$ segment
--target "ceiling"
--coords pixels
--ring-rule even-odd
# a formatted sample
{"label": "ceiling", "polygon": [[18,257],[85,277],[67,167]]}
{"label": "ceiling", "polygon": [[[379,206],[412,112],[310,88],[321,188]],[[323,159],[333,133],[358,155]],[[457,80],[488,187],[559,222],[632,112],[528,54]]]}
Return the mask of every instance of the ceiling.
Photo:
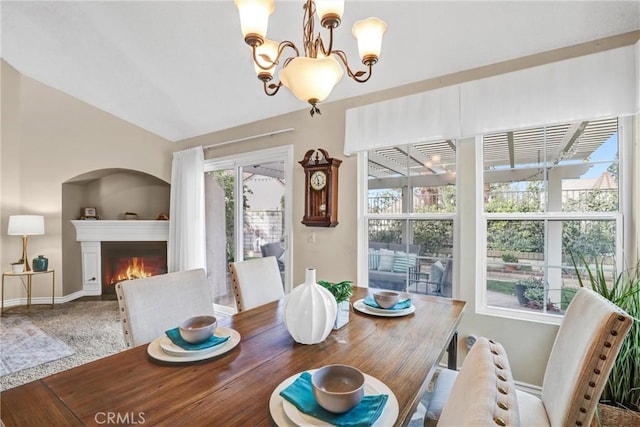
{"label": "ceiling", "polygon": [[[232,1],[70,1],[1,1],[1,57],[22,74],[44,83],[169,140],[176,141],[309,107],[284,89],[274,97],[266,97],[251,64],[249,49],[242,40],[237,12]],[[374,68],[372,80],[362,85],[344,77],[327,101],[342,99],[481,66],[640,29],[640,1],[347,1],[342,24],[336,31],[335,48],[345,50],[353,69],[360,69],[355,41],[350,32],[356,20],[376,15],[388,23],[380,61]],[[278,1],[270,21],[268,37],[277,40],[290,40],[299,45],[302,37],[302,1]]]}

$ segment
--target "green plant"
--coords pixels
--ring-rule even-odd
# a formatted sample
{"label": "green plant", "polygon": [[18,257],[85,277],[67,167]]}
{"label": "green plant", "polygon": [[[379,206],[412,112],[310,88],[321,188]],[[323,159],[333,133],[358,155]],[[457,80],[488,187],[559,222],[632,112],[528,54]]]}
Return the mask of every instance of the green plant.
{"label": "green plant", "polygon": [[349,300],[353,293],[353,287],[351,281],[344,281],[337,283],[333,283],[321,280],[318,280],[317,283],[330,291],[335,298],[337,303]]}
{"label": "green plant", "polygon": [[580,256],[580,267],[570,251],[571,259],[581,288],[587,286],[621,308],[634,318],[634,322],[622,345],[603,392],[600,401],[615,406],[622,407],[636,411],[640,411],[640,261],[636,261],[636,266],[617,275],[613,270],[609,281],[602,261],[595,261],[593,267],[587,262],[584,256]]}
{"label": "green plant", "polygon": [[13,262],[11,262],[11,265],[19,265],[24,264],[24,260],[22,258],[17,261]]}
{"label": "green plant", "polygon": [[[544,301],[545,299],[545,279],[532,276],[525,279],[521,279],[516,282],[516,286],[520,286],[524,287],[523,295],[524,299],[521,303],[524,307],[535,309],[542,309],[545,305]],[[558,307],[547,297],[546,307],[547,311],[559,311]]]}
{"label": "green plant", "polygon": [[515,255],[515,254],[509,252],[505,252],[507,253],[502,254],[502,261],[506,263],[517,263],[520,261],[519,260]]}

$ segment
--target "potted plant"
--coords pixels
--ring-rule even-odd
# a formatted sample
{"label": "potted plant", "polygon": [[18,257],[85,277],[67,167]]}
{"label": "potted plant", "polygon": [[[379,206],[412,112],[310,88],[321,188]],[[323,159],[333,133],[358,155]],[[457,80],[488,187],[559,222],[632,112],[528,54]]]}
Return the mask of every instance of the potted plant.
{"label": "potted plant", "polygon": [[11,263],[12,272],[15,273],[20,273],[24,272],[24,268],[25,268],[23,259],[21,259],[19,260]]}
{"label": "potted plant", "polygon": [[519,260],[516,255],[510,252],[504,252],[501,257],[503,262],[506,264],[505,267],[506,270],[514,271],[517,270],[518,265],[514,265],[519,262]]}
{"label": "potted plant", "polygon": [[334,325],[334,329],[339,329],[347,323],[349,319],[349,312],[350,306],[349,302],[350,298],[353,294],[353,287],[351,281],[342,281],[338,283],[333,283],[326,281],[318,280],[317,283],[330,291],[336,300],[338,307],[338,311],[335,324]]}
{"label": "potted plant", "polygon": [[[545,284],[544,279],[532,276],[526,279],[517,280],[515,287],[516,291],[516,295],[521,306],[534,309],[542,309],[544,305],[545,295]],[[546,307],[548,311],[558,311],[556,304],[552,303],[549,298],[547,298]]]}
{"label": "potted plant", "polygon": [[[636,266],[617,275],[613,270],[609,279],[603,263],[596,260],[592,267],[583,256],[577,263],[571,253],[572,262],[580,287],[588,287],[598,293],[624,310],[635,319],[627,336],[624,341],[601,396],[597,414],[598,422],[602,421],[602,425],[614,425],[618,426],[631,425],[635,426],[640,424],[640,260],[636,261]],[[607,421],[607,418],[614,418],[616,421]]]}

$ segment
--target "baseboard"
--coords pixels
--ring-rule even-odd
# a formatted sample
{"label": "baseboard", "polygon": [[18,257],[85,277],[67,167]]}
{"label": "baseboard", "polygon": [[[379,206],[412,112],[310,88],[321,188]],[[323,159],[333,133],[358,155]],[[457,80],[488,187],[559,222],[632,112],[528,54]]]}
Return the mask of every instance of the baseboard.
{"label": "baseboard", "polygon": [[236,314],[236,312],[235,308],[227,306],[217,304],[213,304],[215,313],[224,316],[230,316]]}
{"label": "baseboard", "polygon": [[[88,295],[82,290],[70,294],[62,296],[58,296],[54,297],[54,304],[59,304],[69,302]],[[26,295],[25,297],[16,298],[4,300],[3,306],[6,308],[21,306],[26,306],[27,302]],[[52,300],[50,296],[43,296],[39,297],[31,297],[31,305],[39,305],[41,304],[50,305]]]}
{"label": "baseboard", "polygon": [[516,381],[514,381],[515,384],[517,389],[521,391],[526,392],[535,396],[539,398],[541,398],[542,388],[541,386],[534,385],[527,383]]}

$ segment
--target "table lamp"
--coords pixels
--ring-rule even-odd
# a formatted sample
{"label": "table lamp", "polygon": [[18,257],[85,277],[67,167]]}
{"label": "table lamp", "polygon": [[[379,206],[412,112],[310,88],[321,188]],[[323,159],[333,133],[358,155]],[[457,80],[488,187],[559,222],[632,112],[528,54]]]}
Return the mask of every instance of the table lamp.
{"label": "table lamp", "polygon": [[43,235],[45,230],[44,225],[44,217],[40,215],[11,215],[9,219],[7,235],[21,235],[23,244],[22,259],[24,261],[25,271],[31,271],[28,259],[27,250],[27,236],[32,235]]}

